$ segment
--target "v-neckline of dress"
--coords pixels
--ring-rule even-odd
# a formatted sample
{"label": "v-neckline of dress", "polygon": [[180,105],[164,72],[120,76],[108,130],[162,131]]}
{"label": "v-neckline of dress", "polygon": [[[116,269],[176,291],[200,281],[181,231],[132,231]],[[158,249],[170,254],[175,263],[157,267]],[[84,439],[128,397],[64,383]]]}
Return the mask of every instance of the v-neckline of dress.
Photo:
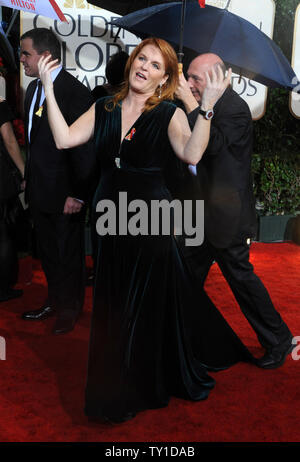
{"label": "v-neckline of dress", "polygon": [[120,150],[124,141],[129,134],[140,120],[144,114],[144,111],[141,113],[129,128],[127,132],[125,134],[123,138],[122,137],[122,100],[120,103],[120,120],[119,118],[120,124],[120,135],[121,135],[119,139],[120,139]]}

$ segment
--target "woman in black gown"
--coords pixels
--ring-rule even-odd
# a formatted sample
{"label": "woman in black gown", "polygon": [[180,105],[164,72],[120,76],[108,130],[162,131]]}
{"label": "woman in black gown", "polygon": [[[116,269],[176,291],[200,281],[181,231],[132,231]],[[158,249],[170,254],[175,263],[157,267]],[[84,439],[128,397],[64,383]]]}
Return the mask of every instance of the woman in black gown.
{"label": "woman in black gown", "polygon": [[[164,181],[163,171],[174,159],[174,152],[183,161],[196,164],[205,150],[209,138],[210,122],[199,116],[192,136],[184,112],[168,101],[172,98],[178,82],[178,65],[175,51],[161,39],[146,39],[132,53],[126,67],[124,89],[114,98],[102,98],[85,114],[70,127],[65,123],[55,101],[49,71],[56,64],[47,58],[40,61],[40,74],[45,88],[49,121],[58,147],[67,148],[84,142],[92,136],[101,161],[101,176],[94,200],[99,238],[89,354],[85,412],[90,417],[119,422],[134,416],[137,411],[166,406],[172,395],[194,400],[206,399],[215,382],[207,373],[207,368],[218,369],[227,367],[238,361],[252,359],[250,354],[214,306],[204,291],[196,287],[181,255],[172,232],[168,234],[148,235],[143,231],[138,235],[124,231],[123,202],[134,205],[143,203],[149,205],[155,200],[172,200]],[[211,109],[230,81],[230,72],[225,81],[221,72],[216,71],[209,77],[202,104],[203,109]],[[106,215],[110,204],[115,204],[115,221]],[[134,206],[128,214],[126,224],[135,216]],[[103,229],[105,224],[114,225],[105,236]]]}

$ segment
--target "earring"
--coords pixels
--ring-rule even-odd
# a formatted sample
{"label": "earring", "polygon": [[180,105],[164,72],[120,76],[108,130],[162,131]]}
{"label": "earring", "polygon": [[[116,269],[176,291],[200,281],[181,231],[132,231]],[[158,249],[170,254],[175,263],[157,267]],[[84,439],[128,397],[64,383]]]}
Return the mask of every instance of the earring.
{"label": "earring", "polygon": [[159,93],[158,98],[161,98],[162,90],[162,83],[160,83]]}

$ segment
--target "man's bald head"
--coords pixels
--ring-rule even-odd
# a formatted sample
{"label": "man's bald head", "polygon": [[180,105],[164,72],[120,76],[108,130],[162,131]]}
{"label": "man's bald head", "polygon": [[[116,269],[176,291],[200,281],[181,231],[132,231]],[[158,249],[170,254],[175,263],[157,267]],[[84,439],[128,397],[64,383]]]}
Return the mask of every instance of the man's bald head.
{"label": "man's bald head", "polygon": [[218,55],[211,53],[207,53],[197,56],[191,63],[192,65],[193,61],[197,66],[206,66],[207,68],[211,68],[216,64],[224,65],[224,64],[222,60]]}
{"label": "man's bald head", "polygon": [[223,61],[219,56],[212,53],[208,53],[197,56],[190,64],[187,73],[187,79],[190,86],[192,92],[196,100],[200,103],[204,89],[206,85],[206,78],[205,74],[206,72],[210,73],[212,69],[221,66],[225,77],[225,72],[226,68]]}

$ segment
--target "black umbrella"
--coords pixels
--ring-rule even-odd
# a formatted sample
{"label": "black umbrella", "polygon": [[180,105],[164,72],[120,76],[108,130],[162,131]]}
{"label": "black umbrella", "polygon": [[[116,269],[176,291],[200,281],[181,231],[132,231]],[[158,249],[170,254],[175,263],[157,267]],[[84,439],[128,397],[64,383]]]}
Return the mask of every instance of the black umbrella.
{"label": "black umbrella", "polygon": [[[296,87],[299,82],[290,64],[278,46],[270,38],[254,25],[237,15],[231,13],[227,10],[211,6],[200,8],[197,0],[193,1],[165,3],[134,12],[111,22],[112,24],[123,28],[143,39],[150,36],[158,37],[166,40],[174,46],[179,46],[179,53],[182,53],[182,43],[186,50],[193,51],[198,54],[210,52],[219,55],[237,73],[270,87],[283,87],[290,90]],[[186,26],[183,32],[184,22]]]}
{"label": "black umbrella", "polygon": [[[133,12],[146,8],[164,3],[171,3],[175,0],[130,0],[132,1],[124,0],[86,0],[91,4],[106,9],[122,16],[126,15]],[[185,18],[186,4],[186,0],[182,0],[181,14],[180,33],[180,37],[178,55],[178,60],[180,64],[180,68],[182,69],[183,53],[183,38]],[[117,32],[115,39],[116,40],[118,36]]]}
{"label": "black umbrella", "polygon": [[175,1],[173,0],[115,0],[86,0],[91,4],[95,6],[100,7],[107,10],[117,14],[123,16],[132,12],[155,5]]}

